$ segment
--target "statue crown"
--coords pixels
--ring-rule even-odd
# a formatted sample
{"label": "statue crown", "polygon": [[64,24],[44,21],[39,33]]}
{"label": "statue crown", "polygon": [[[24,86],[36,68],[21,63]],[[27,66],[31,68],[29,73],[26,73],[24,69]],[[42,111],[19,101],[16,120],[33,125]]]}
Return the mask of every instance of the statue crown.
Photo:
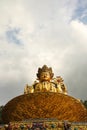
{"label": "statue crown", "polygon": [[52,72],[52,68],[51,67],[47,67],[47,65],[45,65],[41,68],[38,68],[38,70],[37,77],[40,78],[41,73],[44,72],[49,72],[51,78],[52,78],[54,74]]}

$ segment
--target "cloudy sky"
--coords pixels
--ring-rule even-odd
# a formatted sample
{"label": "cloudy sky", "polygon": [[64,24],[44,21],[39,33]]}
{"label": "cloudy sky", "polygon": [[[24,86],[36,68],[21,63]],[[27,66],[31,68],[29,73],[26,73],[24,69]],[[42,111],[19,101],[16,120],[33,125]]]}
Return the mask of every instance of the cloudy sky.
{"label": "cloudy sky", "polygon": [[36,79],[36,75],[38,68],[43,66],[45,63],[48,67],[52,67],[54,73],[54,77],[58,76],[62,76],[66,85],[68,89],[68,94],[76,98],[80,99],[87,100],[87,43],[87,0],[0,0],[0,105],[3,105],[13,98],[19,95],[23,94],[25,85],[27,84],[32,85],[35,79]]}

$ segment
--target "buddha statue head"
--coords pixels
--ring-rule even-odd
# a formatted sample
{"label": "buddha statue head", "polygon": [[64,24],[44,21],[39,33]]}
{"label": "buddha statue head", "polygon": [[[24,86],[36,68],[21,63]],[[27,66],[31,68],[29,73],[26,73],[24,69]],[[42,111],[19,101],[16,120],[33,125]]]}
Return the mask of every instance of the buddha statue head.
{"label": "buddha statue head", "polygon": [[42,82],[45,81],[49,81],[53,78],[54,74],[52,72],[52,68],[50,67],[48,68],[45,64],[42,68],[38,68],[38,73],[37,74],[38,80]]}

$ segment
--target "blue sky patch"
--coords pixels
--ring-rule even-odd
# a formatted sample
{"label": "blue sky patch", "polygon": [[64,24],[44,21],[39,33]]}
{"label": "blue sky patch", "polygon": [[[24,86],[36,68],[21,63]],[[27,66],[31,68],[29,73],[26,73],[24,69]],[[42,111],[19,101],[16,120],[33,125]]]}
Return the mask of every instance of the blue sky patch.
{"label": "blue sky patch", "polygon": [[11,29],[13,28],[9,29],[6,31],[6,36],[9,43],[14,43],[20,45],[18,44],[22,44],[22,41],[18,38],[19,32],[20,34],[20,29],[16,28]]}
{"label": "blue sky patch", "polygon": [[87,4],[83,5],[83,3],[79,0],[80,3],[79,4],[76,10],[75,11],[72,19],[77,19],[84,23],[85,24],[87,24]]}

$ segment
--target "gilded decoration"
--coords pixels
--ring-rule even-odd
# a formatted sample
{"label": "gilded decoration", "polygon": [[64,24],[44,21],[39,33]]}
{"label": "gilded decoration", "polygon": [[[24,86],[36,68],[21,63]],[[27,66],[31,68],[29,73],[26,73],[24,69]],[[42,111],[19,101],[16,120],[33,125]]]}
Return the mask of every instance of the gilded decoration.
{"label": "gilded decoration", "polygon": [[37,76],[37,81],[36,79],[32,85],[30,87],[27,83],[24,89],[24,94],[26,94],[38,92],[53,92],[67,94],[67,89],[63,81],[64,81],[61,76],[57,76],[56,78],[52,77],[54,76],[54,74],[51,67],[49,67],[46,65],[45,64],[42,68],[38,68],[38,73],[36,74]]}

